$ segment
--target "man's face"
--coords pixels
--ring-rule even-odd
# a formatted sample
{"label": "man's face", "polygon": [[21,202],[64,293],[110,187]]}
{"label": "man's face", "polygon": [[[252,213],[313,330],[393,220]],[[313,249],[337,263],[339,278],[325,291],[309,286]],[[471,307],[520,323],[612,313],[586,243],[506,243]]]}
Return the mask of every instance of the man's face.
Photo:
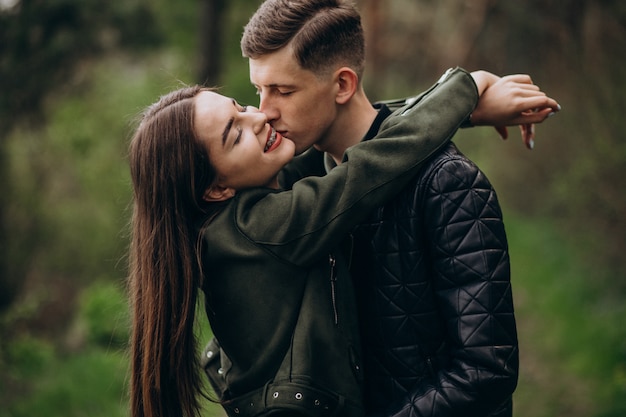
{"label": "man's face", "polygon": [[328,132],[337,117],[337,105],[335,101],[337,86],[333,81],[332,74],[323,78],[316,76],[313,72],[303,69],[297,62],[290,47],[288,46],[277,51],[259,58],[249,60],[251,83],[255,86],[260,97],[259,110],[266,114],[270,123],[279,133],[295,142],[297,155],[314,145],[321,150],[325,150],[324,141]]}

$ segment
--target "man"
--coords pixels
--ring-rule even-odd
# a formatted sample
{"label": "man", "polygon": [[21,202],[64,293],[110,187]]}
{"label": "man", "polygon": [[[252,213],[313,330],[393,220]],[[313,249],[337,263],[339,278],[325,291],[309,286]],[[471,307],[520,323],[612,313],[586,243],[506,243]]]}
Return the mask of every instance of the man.
{"label": "man", "polygon": [[[371,219],[354,230],[348,249],[352,251],[353,271],[359,306],[365,371],[365,401],[368,414],[383,416],[511,416],[512,410],[511,396],[517,384],[518,348],[511,290],[508,250],[501,213],[494,190],[482,172],[451,144],[435,157],[397,198],[372,214]],[[260,107],[276,130],[296,143],[296,153],[307,151],[286,170],[283,180],[286,187],[304,175],[322,175],[341,161],[346,148],[374,136],[391,110],[386,106],[372,107],[362,87],[364,56],[363,35],[359,15],[353,4],[342,0],[265,0],[246,26],[241,44],[244,57],[249,58],[250,77],[260,96]],[[533,127],[561,108],[535,86],[527,75],[500,77],[480,71],[472,75],[490,80],[469,122],[476,125],[494,125],[505,136],[506,125],[521,125],[523,140],[531,148],[534,137]]]}

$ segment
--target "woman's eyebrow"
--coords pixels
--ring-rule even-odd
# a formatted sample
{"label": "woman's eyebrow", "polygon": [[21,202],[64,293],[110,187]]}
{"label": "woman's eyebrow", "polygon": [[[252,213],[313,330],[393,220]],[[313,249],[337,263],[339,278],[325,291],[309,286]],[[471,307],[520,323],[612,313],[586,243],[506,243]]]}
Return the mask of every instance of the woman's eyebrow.
{"label": "woman's eyebrow", "polygon": [[[234,122],[234,117],[231,117],[228,122],[222,134],[222,145],[225,146],[228,136]],[[236,109],[238,110],[236,100],[232,97],[231,102]]]}
{"label": "woman's eyebrow", "polygon": [[226,126],[222,134],[222,143],[223,147],[225,146],[228,136],[234,122],[234,117],[231,117],[226,125]]}

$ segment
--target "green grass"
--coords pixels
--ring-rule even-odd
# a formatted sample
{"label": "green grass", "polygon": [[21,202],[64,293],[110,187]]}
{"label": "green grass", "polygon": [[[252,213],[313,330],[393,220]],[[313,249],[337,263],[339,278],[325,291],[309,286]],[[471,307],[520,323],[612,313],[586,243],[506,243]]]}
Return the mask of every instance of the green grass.
{"label": "green grass", "polygon": [[[0,398],[5,402],[0,408],[0,417],[30,417],[35,416],[58,417],[120,417],[128,415],[128,368],[129,360],[126,348],[128,336],[128,311],[126,307],[126,296],[118,285],[98,282],[82,292],[75,322],[62,349],[45,340],[30,336],[24,336],[7,344],[3,369],[4,375],[8,376],[12,395]],[[206,417],[220,417],[224,415],[219,405],[206,401],[203,404]],[[202,344],[210,338],[210,330],[201,316],[198,337]]]}
{"label": "green grass", "polygon": [[611,416],[623,415],[626,405],[626,325],[626,310],[622,302],[614,299],[598,284],[607,281],[602,268],[584,264],[573,245],[553,229],[547,221],[523,219],[508,215],[507,225],[512,263],[512,276],[521,354],[520,382],[515,398],[516,414],[522,416],[545,417],[566,416],[570,417]]}
{"label": "green grass", "polygon": [[98,349],[90,349],[65,357],[55,357],[50,359],[40,371],[28,378],[32,382],[28,389],[28,393],[12,402],[9,407],[0,412],[1,416],[20,417],[43,416],[89,417],[122,416],[126,415],[126,396],[125,392],[126,358],[121,352],[109,352]]}

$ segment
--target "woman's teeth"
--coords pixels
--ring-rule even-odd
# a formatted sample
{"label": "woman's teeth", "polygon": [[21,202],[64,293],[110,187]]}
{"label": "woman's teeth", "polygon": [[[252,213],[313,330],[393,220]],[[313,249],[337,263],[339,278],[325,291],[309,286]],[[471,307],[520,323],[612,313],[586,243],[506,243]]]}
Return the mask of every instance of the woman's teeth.
{"label": "woman's teeth", "polygon": [[267,142],[266,143],[264,150],[264,152],[267,152],[269,150],[276,140],[277,136],[277,132],[273,129],[272,128],[271,134]]}

